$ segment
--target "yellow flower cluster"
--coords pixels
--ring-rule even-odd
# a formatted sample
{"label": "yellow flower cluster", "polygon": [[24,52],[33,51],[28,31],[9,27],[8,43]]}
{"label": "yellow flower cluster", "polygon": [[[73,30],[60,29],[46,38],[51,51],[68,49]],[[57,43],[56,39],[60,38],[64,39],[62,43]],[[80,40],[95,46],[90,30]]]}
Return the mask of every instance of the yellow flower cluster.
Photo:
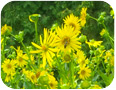
{"label": "yellow flower cluster", "polygon": [[5,79],[6,82],[10,82],[9,81],[14,78],[13,77],[15,74],[15,69],[16,65],[15,67],[16,61],[14,60],[6,59],[5,58],[4,63],[3,62],[1,67],[3,68],[4,73],[8,74],[7,75]]}
{"label": "yellow flower cluster", "polygon": [[[1,41],[3,47],[2,52],[2,72],[5,76],[4,80],[5,84],[7,82],[16,83],[18,87],[19,81],[22,86],[21,88],[28,88],[27,86],[31,86],[31,88],[36,88],[45,89],[43,88],[52,89],[62,88],[61,89],[77,88],[86,89],[84,88],[95,89],[101,89],[103,86],[96,83],[99,78],[102,78],[104,83],[109,84],[109,81],[108,81],[104,79],[109,78],[109,76],[113,74],[114,60],[114,50],[112,49],[108,50],[107,51],[103,45],[101,45],[103,41],[96,41],[92,39],[88,42],[86,35],[81,34],[81,28],[82,30],[86,23],[87,8],[82,8],[81,12],[80,13],[80,17],[76,16],[73,14],[71,14],[67,16],[63,19],[63,24],[60,26],[55,27],[54,30],[49,30],[46,28],[43,29],[43,36],[42,34],[38,35],[36,31],[37,31],[37,24],[38,18],[41,15],[37,14],[33,14],[28,17],[30,21],[35,23],[36,41],[30,42],[32,46],[25,46],[23,43],[23,33],[18,34],[20,36],[11,34],[12,29],[10,26],[4,25],[1,30],[1,35],[6,36],[7,32],[16,39],[21,39],[19,43],[22,44],[23,47],[18,46],[16,49],[14,46],[11,46],[8,53],[9,54],[7,57],[7,55],[4,49],[5,49],[6,40],[3,42],[5,38],[2,38]],[[101,37],[108,33],[104,28],[100,33]],[[102,73],[102,71],[106,73],[106,76]],[[15,79],[17,79],[17,76],[19,80],[15,82]],[[100,70],[99,68],[103,67],[104,68]],[[29,83],[30,84],[26,86],[27,83]],[[87,50],[83,50],[85,49],[85,46]]]}
{"label": "yellow flower cluster", "polygon": [[7,25],[6,23],[3,27],[2,25],[1,31],[1,35],[3,35],[7,32],[11,32],[12,31],[12,27],[11,26],[7,26]]}
{"label": "yellow flower cluster", "polygon": [[[47,60],[51,68],[52,66],[53,59],[52,58],[56,55],[53,53],[57,52],[61,52],[59,51],[66,52],[71,52],[73,49],[73,51],[76,50],[76,51],[81,48],[81,43],[79,42],[79,38],[77,38],[77,37],[81,31],[80,32],[81,27],[80,22],[82,23],[84,19],[84,23],[83,26],[84,26],[86,19],[86,11],[85,9],[87,8],[82,8],[81,15],[81,19],[80,19],[76,16],[75,16],[72,14],[71,14],[64,19],[63,18],[64,24],[61,28],[59,27],[56,28],[55,32],[51,31],[53,30],[50,31],[45,28],[44,29],[44,40],[42,40],[42,36],[40,34],[40,44],[41,44],[40,46],[33,42],[32,41],[32,45],[36,47],[37,48],[39,49],[35,51],[33,50],[34,51],[30,51],[30,53],[41,53],[41,55],[43,59],[43,66],[45,69],[46,61]],[[55,47],[57,48],[54,48]]]}
{"label": "yellow flower cluster", "polygon": [[105,63],[108,63],[112,66],[114,66],[114,51],[115,50],[111,49],[105,52],[104,60],[105,58]]}

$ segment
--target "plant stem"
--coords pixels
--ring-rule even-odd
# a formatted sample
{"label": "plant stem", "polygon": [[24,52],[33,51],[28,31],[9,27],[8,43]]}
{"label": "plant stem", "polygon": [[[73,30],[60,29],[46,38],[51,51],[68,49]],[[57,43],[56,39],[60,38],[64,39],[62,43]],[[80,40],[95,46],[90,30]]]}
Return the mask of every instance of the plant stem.
{"label": "plant stem", "polygon": [[39,44],[38,40],[39,42],[38,37],[37,26],[37,22],[38,21],[34,22],[35,26],[35,33],[36,43]]}
{"label": "plant stem", "polygon": [[[5,58],[5,53],[4,52],[6,40],[6,36],[4,35],[3,45],[2,50],[2,62]],[[2,44],[1,43],[1,45],[2,45]]]}
{"label": "plant stem", "polygon": [[69,74],[72,76],[70,76],[72,87],[71,85],[72,90],[74,86],[74,67],[73,60],[71,60],[70,65],[70,69],[71,73]]}
{"label": "plant stem", "polygon": [[35,70],[35,69],[34,65],[30,63],[31,61],[30,53],[29,52],[26,48],[23,42],[21,40],[21,43],[26,52],[26,54],[27,54],[29,58],[28,62],[30,67],[34,70]]}
{"label": "plant stem", "polygon": [[88,17],[97,21],[97,18],[91,17],[93,16],[88,15]]}
{"label": "plant stem", "polygon": [[30,55],[23,42],[21,40],[21,43],[27,54],[30,60],[31,60],[30,57]]}
{"label": "plant stem", "polygon": [[[108,37],[111,43],[112,48],[114,48],[114,40],[108,33]],[[107,29],[104,23],[102,23],[102,24],[106,30],[107,30]],[[108,30],[107,32],[109,33]],[[108,40],[107,37],[106,39]]]}

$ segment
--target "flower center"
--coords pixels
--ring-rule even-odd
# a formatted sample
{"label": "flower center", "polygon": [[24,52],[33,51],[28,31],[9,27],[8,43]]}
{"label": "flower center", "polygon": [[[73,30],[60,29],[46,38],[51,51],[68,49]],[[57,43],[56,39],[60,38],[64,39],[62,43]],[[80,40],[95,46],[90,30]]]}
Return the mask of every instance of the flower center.
{"label": "flower center", "polygon": [[81,60],[83,61],[80,63],[85,64],[85,60]]}
{"label": "flower center", "polygon": [[76,25],[74,23],[70,23],[69,26],[71,26],[75,29],[74,30],[76,29]]}
{"label": "flower center", "polygon": [[35,78],[34,74],[33,76],[32,74],[31,79],[34,80]]}
{"label": "flower center", "polygon": [[85,70],[82,70],[81,73],[83,75],[86,73]]}
{"label": "flower center", "polygon": [[23,60],[23,58],[21,57],[19,57],[19,62],[22,62]]}
{"label": "flower center", "polygon": [[52,87],[54,86],[53,83],[48,84]]}
{"label": "flower center", "polygon": [[62,43],[64,46],[64,48],[68,47],[66,46],[70,44],[70,38],[66,36],[66,37],[63,38]]}
{"label": "flower center", "polygon": [[42,46],[42,50],[45,51],[47,51],[49,49],[45,46],[46,45]]}
{"label": "flower center", "polygon": [[40,72],[37,72],[36,75],[37,79],[40,75]]}
{"label": "flower center", "polygon": [[7,64],[7,67],[8,69],[12,67],[11,64]]}

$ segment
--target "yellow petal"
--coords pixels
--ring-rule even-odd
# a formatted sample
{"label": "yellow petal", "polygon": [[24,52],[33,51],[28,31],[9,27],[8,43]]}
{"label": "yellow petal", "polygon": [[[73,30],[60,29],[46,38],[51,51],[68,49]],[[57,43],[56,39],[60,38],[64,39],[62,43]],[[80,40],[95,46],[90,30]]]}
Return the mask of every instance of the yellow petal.
{"label": "yellow petal", "polygon": [[40,36],[40,44],[43,45],[42,40],[41,34]]}
{"label": "yellow petal", "polygon": [[41,49],[41,47],[33,42],[31,42],[32,45],[39,49]]}
{"label": "yellow petal", "polygon": [[51,62],[53,61],[52,58],[51,58],[49,53],[47,51],[47,60],[50,66],[51,67],[52,67],[52,63]]}
{"label": "yellow petal", "polygon": [[45,68],[46,62],[46,58],[44,54],[43,56],[43,68]]}
{"label": "yellow petal", "polygon": [[41,51],[42,50],[38,50],[34,51],[30,51],[30,53],[40,53]]}

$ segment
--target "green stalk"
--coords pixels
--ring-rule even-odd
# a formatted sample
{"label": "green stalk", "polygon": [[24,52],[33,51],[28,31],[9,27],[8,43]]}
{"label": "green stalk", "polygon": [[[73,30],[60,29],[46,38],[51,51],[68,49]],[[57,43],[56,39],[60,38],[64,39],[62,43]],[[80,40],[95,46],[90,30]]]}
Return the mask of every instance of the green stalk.
{"label": "green stalk", "polygon": [[110,36],[109,37],[114,43],[114,39]]}
{"label": "green stalk", "polygon": [[109,39],[111,43],[112,48],[114,49],[114,43],[111,41],[115,41],[109,36]]}
{"label": "green stalk", "polygon": [[106,70],[105,67],[103,60],[102,59],[102,63],[104,70]]}
{"label": "green stalk", "polygon": [[[111,46],[112,46],[112,48],[114,48],[114,39],[108,34],[109,41],[111,42]],[[101,24],[104,26],[104,28],[107,30],[107,29],[104,23]],[[106,38],[108,40],[108,39]],[[109,33],[109,32],[108,32]]]}
{"label": "green stalk", "polygon": [[97,19],[89,15],[88,16],[88,17],[96,21],[97,21]]}
{"label": "green stalk", "polygon": [[21,43],[26,52],[26,54],[27,54],[29,58],[28,62],[30,67],[34,70],[35,70],[35,69],[34,65],[30,63],[31,60],[29,51],[27,50],[23,42],[21,40]]}
{"label": "green stalk", "polygon": [[21,40],[21,43],[27,54],[30,60],[31,60],[30,57],[30,55],[23,42]]}
{"label": "green stalk", "polygon": [[71,83],[72,85],[71,87],[73,90],[74,86],[74,65],[72,60],[71,59],[70,66],[70,73],[71,71],[70,76]]}
{"label": "green stalk", "polygon": [[2,52],[2,62],[5,58],[5,53],[4,52],[6,40],[6,36],[4,35],[3,45]]}
{"label": "green stalk", "polygon": [[38,21],[34,22],[35,26],[35,33],[36,43],[39,44],[38,40],[39,42],[38,37],[37,26],[37,22]]}

